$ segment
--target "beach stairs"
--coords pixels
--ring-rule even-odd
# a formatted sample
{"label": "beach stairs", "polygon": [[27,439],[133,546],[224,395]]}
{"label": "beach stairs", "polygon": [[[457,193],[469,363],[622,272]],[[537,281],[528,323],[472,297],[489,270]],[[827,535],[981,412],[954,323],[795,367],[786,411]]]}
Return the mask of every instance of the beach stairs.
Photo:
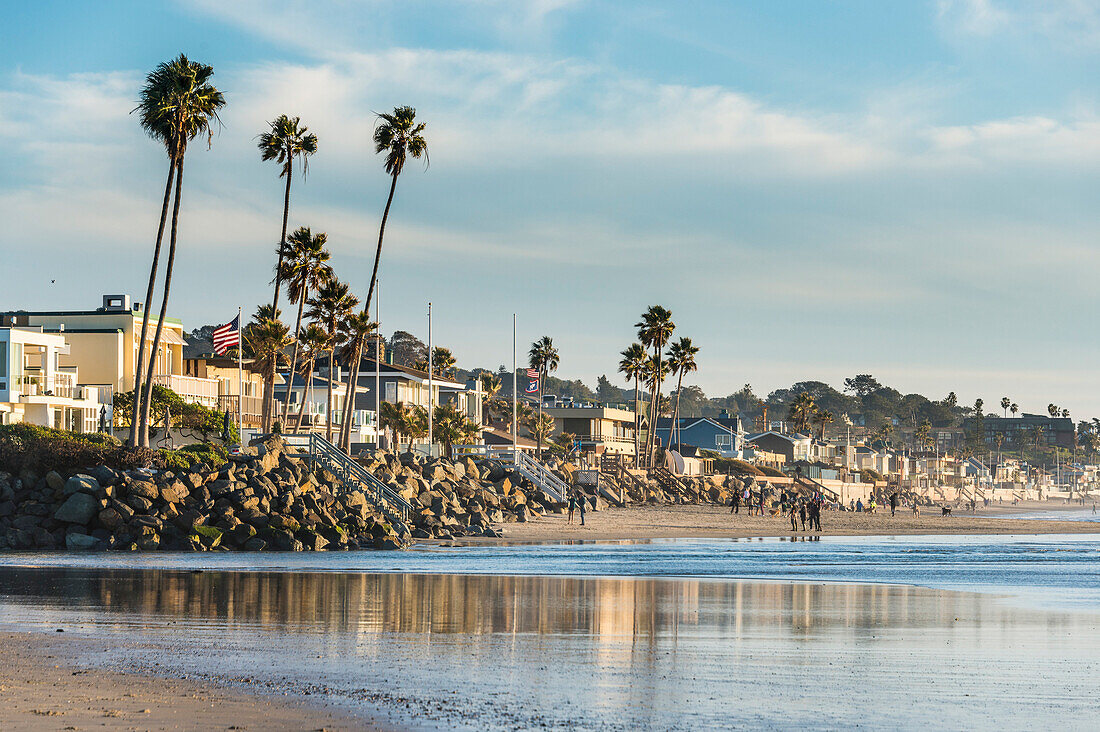
{"label": "beach stairs", "polygon": [[565,504],[570,490],[569,485],[555,474],[541,462],[521,451],[515,449],[512,453],[513,460],[512,467],[556,503]]}
{"label": "beach stairs", "polygon": [[619,456],[605,455],[601,457],[600,468],[601,476],[606,480],[610,480],[618,487],[621,498],[621,504],[625,504],[628,495],[634,496],[636,500],[644,501],[649,489],[648,485],[630,471],[623,459]]}
{"label": "beach stairs", "polygon": [[281,436],[287,445],[301,450],[298,454],[287,453],[287,457],[307,459],[312,469],[323,469],[334,477],[347,492],[360,491],[369,502],[392,523],[407,523],[412,507],[394,489],[383,483],[353,459],[319,434],[313,433],[287,434]]}
{"label": "beach stairs", "polygon": [[830,501],[838,501],[841,495],[836,491],[824,485],[812,478],[803,476],[797,479],[794,485],[799,494],[805,497],[810,497],[813,493],[818,492],[826,499]]}
{"label": "beach stairs", "polygon": [[661,489],[668,493],[683,497],[688,493],[687,487],[667,468],[663,466],[657,466],[650,469],[649,476],[657,482]]}

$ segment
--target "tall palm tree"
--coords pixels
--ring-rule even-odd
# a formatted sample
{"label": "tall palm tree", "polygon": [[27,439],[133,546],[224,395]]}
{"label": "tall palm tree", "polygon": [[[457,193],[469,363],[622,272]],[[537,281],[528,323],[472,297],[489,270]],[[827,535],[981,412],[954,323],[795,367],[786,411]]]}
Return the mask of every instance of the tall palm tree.
{"label": "tall palm tree", "polygon": [[378,416],[379,427],[388,430],[392,433],[393,438],[390,442],[391,449],[396,444],[400,435],[403,434],[405,408],[403,403],[399,402],[390,402],[382,401],[379,406],[379,418]]}
{"label": "tall palm tree", "polygon": [[351,357],[349,372],[349,383],[345,393],[340,443],[347,453],[351,454],[350,434],[353,414],[355,407],[355,397],[363,352],[367,342],[373,338],[377,330],[378,324],[372,320],[367,312],[362,311],[351,315],[343,323],[343,331],[347,340],[346,348]]}
{"label": "tall palm tree", "polygon": [[622,359],[619,364],[619,371],[629,380],[634,379],[634,411],[635,417],[634,440],[634,451],[635,461],[640,460],[639,451],[640,427],[640,412],[639,408],[640,396],[640,381],[645,374],[647,357],[644,347],[638,343],[634,343],[621,352]]}
{"label": "tall palm tree", "polygon": [[[175,169],[175,175],[169,249],[165,272],[161,307],[153,340],[141,400],[140,416],[136,444],[147,448],[150,404],[158,351],[160,346],[170,293],[176,248],[185,156],[189,142],[204,133],[210,145],[214,124],[219,121],[219,111],[225,104],[224,95],[209,82],[214,72],[213,67],[189,60],[182,54],[174,60],[161,64],[150,75],[140,95],[138,107],[143,128],[166,146]],[[150,303],[147,301],[139,352],[144,349]],[[155,250],[153,272],[155,276],[158,254]],[[136,379],[141,380],[141,371],[136,371]]]}
{"label": "tall palm tree", "polygon": [[[328,262],[331,256],[325,247],[327,243],[327,233],[312,234],[310,227],[300,227],[289,236],[284,247],[286,251],[281,258],[281,272],[276,277],[287,283],[289,300],[298,305],[294,333],[300,333],[305,304],[311,291],[314,291],[333,276],[333,271]],[[290,374],[296,373],[298,363],[299,345],[296,339],[293,349],[290,365]],[[283,421],[285,425],[289,414],[290,401],[288,397],[284,408]],[[273,383],[268,389],[273,391]]]}
{"label": "tall palm tree", "polygon": [[640,342],[653,352],[656,363],[654,388],[650,398],[650,428],[647,440],[646,455],[646,466],[650,463],[655,442],[656,409],[660,396],[661,381],[664,375],[664,369],[662,365],[662,352],[676,327],[671,318],[671,312],[659,305],[654,305],[647,309],[640,322],[635,324]]}
{"label": "tall palm tree", "polygon": [[[529,367],[538,370],[539,376],[538,406],[539,422],[541,426],[543,393],[545,378],[551,372],[556,371],[560,363],[559,354],[550,336],[544,336],[533,343],[529,351]],[[536,432],[537,446],[537,453],[540,459],[542,455],[542,430]]]}
{"label": "tall palm tree", "polygon": [[679,442],[679,432],[678,423],[680,399],[684,374],[697,371],[697,364],[694,358],[700,349],[694,346],[690,338],[684,337],[671,344],[668,353],[669,368],[672,373],[677,375],[677,387],[669,440],[672,445],[672,434],[674,429],[677,435],[677,445]]}
{"label": "tall palm tree", "polygon": [[[660,354],[647,356],[644,379],[644,383],[650,390],[651,396],[657,392],[658,386],[667,374],[668,366],[667,362],[663,360]],[[655,404],[651,404],[652,411],[650,419],[650,426],[647,436],[647,444],[652,446],[655,453],[655,436],[657,420],[663,402],[659,401]]]}
{"label": "tall palm tree", "polygon": [[[304,412],[308,404],[312,403],[313,389],[313,373],[317,358],[329,350],[331,339],[325,329],[316,323],[312,323],[301,331],[296,343],[296,349],[300,342],[303,361],[297,373],[303,377],[303,398],[298,410],[295,431],[300,431]],[[291,370],[291,381],[288,387],[288,403],[293,385],[293,376],[296,372]]]}
{"label": "tall palm tree", "polygon": [[1048,405],[1047,410],[1049,415],[1053,418],[1058,416],[1060,409],[1057,405],[1052,403]]}
{"label": "tall palm tree", "polygon": [[335,278],[331,278],[318,289],[316,295],[308,300],[309,309],[307,315],[324,329],[329,338],[328,359],[328,375],[326,417],[326,440],[332,441],[332,422],[333,388],[336,341],[340,325],[353,311],[358,303],[358,299],[350,293],[348,285],[339,281]]}
{"label": "tall palm tree", "polygon": [[281,234],[279,244],[272,307],[277,309],[282,276],[282,262],[286,253],[288,219],[293,165],[296,158],[301,162],[303,178],[308,171],[308,157],[317,152],[317,137],[300,123],[300,118],[281,115],[274,120],[268,123],[270,129],[260,134],[258,146],[263,161],[276,161],[280,166],[280,177],[285,178],[285,187]]}
{"label": "tall palm tree", "polygon": [[[248,339],[255,363],[266,377],[274,380],[273,374],[277,371],[283,351],[292,341],[288,327],[279,320],[268,319],[254,324],[248,329]],[[265,432],[270,430],[272,419],[270,408],[265,400],[262,416]],[[290,392],[288,388],[288,401]]]}
{"label": "tall palm tree", "polygon": [[1014,403],[1012,403],[1009,408],[1009,409],[1014,416],[1014,418],[1017,414],[1019,410],[1018,404]]}
{"label": "tall palm tree", "polygon": [[1004,411],[1004,417],[1007,418],[1008,409],[1009,409],[1012,403],[1008,396],[1006,396],[1001,399],[1000,405]]}
{"label": "tall palm tree", "polygon": [[374,131],[373,140],[377,154],[385,153],[384,168],[391,177],[391,183],[380,226],[375,259],[367,297],[364,310],[369,311],[376,285],[385,229],[393,199],[398,178],[408,158],[420,159],[423,155],[427,161],[427,143],[422,134],[426,126],[424,123],[417,123],[415,118],[416,112],[415,108],[404,106],[395,108],[392,113],[383,113],[378,115],[379,121]]}

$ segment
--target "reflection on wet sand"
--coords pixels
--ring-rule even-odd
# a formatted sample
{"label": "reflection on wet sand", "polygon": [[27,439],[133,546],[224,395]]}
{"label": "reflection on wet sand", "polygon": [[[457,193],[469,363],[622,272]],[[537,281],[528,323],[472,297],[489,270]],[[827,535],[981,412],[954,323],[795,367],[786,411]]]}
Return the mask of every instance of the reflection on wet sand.
{"label": "reflection on wet sand", "polygon": [[873,713],[871,728],[929,725],[959,728],[996,725],[1009,730],[1018,719],[1034,725],[1081,725],[1095,716],[1093,684],[1100,656],[1095,614],[1021,609],[987,595],[894,585],[762,582],[706,579],[359,573],[0,568],[0,619],[13,623],[67,623],[110,643],[96,644],[95,662],[221,679],[259,679],[265,686],[389,710],[399,725],[430,718],[445,728],[504,729],[572,726],[581,718],[586,728],[698,729],[741,725],[789,728],[844,727]]}
{"label": "reflection on wet sand", "polygon": [[0,569],[0,594],[18,602],[45,607],[107,609],[146,618],[165,617],[196,624],[247,624],[314,632],[438,634],[576,634],[642,639],[703,631],[720,635],[760,632],[807,637],[826,630],[847,629],[854,633],[891,627],[939,627],[961,615],[984,622],[1004,622],[1004,613],[979,595],[933,591],[911,586],[635,578],[526,577],[461,575],[205,572],[57,569]]}

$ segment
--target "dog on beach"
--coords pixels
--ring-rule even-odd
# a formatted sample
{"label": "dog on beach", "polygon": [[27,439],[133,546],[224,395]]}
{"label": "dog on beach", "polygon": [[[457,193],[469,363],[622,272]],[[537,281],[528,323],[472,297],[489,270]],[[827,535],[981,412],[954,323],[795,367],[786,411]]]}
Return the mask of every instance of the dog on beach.
{"label": "dog on beach", "polygon": [[942,509],[942,516],[944,517],[951,516],[952,514],[952,509],[948,507],[941,507]]}

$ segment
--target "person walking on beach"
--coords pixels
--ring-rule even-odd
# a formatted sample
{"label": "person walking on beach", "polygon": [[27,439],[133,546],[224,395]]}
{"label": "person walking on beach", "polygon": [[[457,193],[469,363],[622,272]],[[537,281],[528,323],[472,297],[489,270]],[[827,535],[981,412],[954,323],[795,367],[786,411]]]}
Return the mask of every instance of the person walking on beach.
{"label": "person walking on beach", "polygon": [[810,514],[811,530],[816,530],[817,532],[821,532],[820,516],[822,504],[821,501],[813,501],[810,506]]}
{"label": "person walking on beach", "polygon": [[567,524],[572,524],[574,519],[574,513],[578,504],[576,492],[575,490],[570,492],[569,497],[568,505]]}
{"label": "person walking on beach", "polygon": [[890,499],[890,504],[891,516],[892,518],[895,514],[898,502],[898,496],[896,492],[891,494]]}
{"label": "person walking on beach", "polygon": [[762,518],[765,513],[765,493],[763,487],[762,487],[759,493],[759,514]]}
{"label": "person walking on beach", "polygon": [[582,494],[578,502],[579,514],[580,522],[580,526],[585,526],[585,517],[586,509],[587,497]]}
{"label": "person walking on beach", "polygon": [[731,514],[739,514],[739,511],[741,503],[741,490],[734,490],[732,494],[731,501]]}
{"label": "person walking on beach", "polygon": [[862,499],[857,497],[855,507],[856,512],[862,512],[863,510],[863,506]]}
{"label": "person walking on beach", "polygon": [[805,502],[801,502],[799,508],[799,515],[802,527],[802,531],[806,531],[806,527],[807,511]]}
{"label": "person walking on beach", "polygon": [[[791,532],[797,532],[796,517],[796,507],[794,503],[792,503],[788,512],[791,524]],[[804,525],[803,528],[804,531]]]}

